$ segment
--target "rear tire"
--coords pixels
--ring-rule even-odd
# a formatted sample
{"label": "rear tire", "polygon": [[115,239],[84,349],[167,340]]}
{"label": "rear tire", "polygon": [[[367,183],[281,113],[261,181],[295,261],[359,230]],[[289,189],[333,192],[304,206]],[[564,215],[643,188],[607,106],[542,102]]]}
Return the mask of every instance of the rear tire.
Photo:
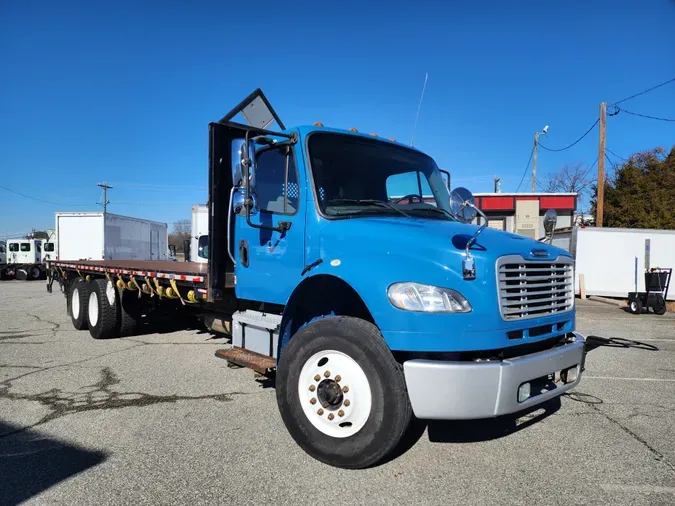
{"label": "rear tire", "polygon": [[119,302],[116,286],[106,278],[91,280],[90,285],[87,313],[87,319],[90,333],[93,338],[98,339],[106,339],[119,336],[119,318],[118,314]]}
{"label": "rear tire", "polygon": [[380,461],[398,445],[410,422],[412,413],[402,368],[396,361],[377,328],[368,322],[355,318],[338,316],[318,320],[304,327],[293,336],[281,354],[276,377],[276,390],[278,406],[286,428],[299,446],[312,457],[331,466],[354,469],[369,467]]}
{"label": "rear tire", "polygon": [[28,268],[28,276],[30,280],[39,280],[42,276],[42,271],[39,267],[35,266],[32,266]]}
{"label": "rear tire", "polygon": [[134,335],[136,331],[141,314],[141,300],[138,299],[137,292],[133,291],[124,290],[120,293],[118,290],[118,300],[122,299],[119,305],[120,313],[119,317],[120,319],[120,336],[124,337]]}
{"label": "rear tire", "polygon": [[655,306],[653,309],[655,314],[659,315],[663,315],[667,312],[667,308],[664,304],[664,306]]}
{"label": "rear tire", "polygon": [[75,329],[80,330],[84,330],[88,328],[88,314],[89,288],[84,280],[77,278],[70,283],[67,305],[68,311]]}

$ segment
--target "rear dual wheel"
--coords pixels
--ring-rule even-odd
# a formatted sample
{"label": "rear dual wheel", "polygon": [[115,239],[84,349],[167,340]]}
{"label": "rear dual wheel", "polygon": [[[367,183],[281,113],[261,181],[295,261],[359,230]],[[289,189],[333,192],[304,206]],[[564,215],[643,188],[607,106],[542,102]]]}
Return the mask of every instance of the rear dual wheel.
{"label": "rear dual wheel", "polygon": [[105,339],[115,337],[132,335],[135,331],[137,326],[138,313],[137,309],[139,305],[135,292],[124,291],[121,295],[114,283],[107,279],[96,279],[91,282],[87,307],[87,318],[90,334],[96,339]]}
{"label": "rear dual wheel", "polygon": [[93,338],[100,339],[133,335],[137,327],[137,321],[140,316],[140,305],[135,292],[123,291],[121,297],[119,291],[113,283],[106,279],[96,279],[89,282],[79,278],[70,283],[67,300],[67,308],[74,327],[78,330],[89,329]]}

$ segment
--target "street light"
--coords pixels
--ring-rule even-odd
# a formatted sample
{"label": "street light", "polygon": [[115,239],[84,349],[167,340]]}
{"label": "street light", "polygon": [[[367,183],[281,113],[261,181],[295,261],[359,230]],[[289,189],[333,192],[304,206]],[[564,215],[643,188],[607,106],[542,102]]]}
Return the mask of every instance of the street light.
{"label": "street light", "polygon": [[538,139],[541,134],[546,135],[549,129],[549,125],[545,125],[541,132],[536,132],[534,135],[533,161],[532,180],[532,192],[535,193],[536,191],[536,171],[537,165],[538,143]]}

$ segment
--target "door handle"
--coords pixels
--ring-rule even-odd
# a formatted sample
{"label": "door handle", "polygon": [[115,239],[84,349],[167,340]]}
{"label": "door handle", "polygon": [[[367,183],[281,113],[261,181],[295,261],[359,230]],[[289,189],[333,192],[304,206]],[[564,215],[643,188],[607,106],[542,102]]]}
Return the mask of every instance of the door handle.
{"label": "door handle", "polygon": [[245,240],[240,240],[239,247],[239,257],[242,265],[247,268],[249,265],[249,257],[248,242]]}

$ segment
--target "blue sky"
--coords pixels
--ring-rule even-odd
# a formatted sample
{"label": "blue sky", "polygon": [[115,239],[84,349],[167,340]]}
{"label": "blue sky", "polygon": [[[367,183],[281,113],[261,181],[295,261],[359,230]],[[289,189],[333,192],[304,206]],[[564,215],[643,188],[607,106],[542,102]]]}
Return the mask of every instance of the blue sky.
{"label": "blue sky", "polygon": [[[96,183],[107,180],[115,187],[109,194],[111,212],[170,222],[189,217],[191,204],[207,200],[207,126],[258,86],[262,88],[288,127],[320,121],[329,126],[358,129],[409,142],[425,73],[429,76],[414,143],[452,173],[453,184],[490,192],[494,175],[501,176],[503,192],[516,190],[531,150],[533,133],[547,124],[551,127],[541,142],[552,148],[567,146],[596,120],[600,101],[614,102],[675,76],[675,0],[593,0],[496,2],[396,2],[341,2],[328,5],[318,2],[256,2],[255,11],[244,2],[119,1],[102,7],[99,2],[49,1],[2,2],[0,14],[0,185],[59,205],[33,201],[0,189],[0,237],[53,226],[54,211],[97,210],[101,192]],[[607,147],[624,158],[634,151],[675,144],[675,124],[621,114],[608,118]],[[542,176],[566,163],[592,163],[597,156],[597,129],[573,148],[558,154],[540,150],[538,171]],[[675,119],[675,83],[621,104],[629,111]],[[529,187],[529,174],[520,191]]]}

